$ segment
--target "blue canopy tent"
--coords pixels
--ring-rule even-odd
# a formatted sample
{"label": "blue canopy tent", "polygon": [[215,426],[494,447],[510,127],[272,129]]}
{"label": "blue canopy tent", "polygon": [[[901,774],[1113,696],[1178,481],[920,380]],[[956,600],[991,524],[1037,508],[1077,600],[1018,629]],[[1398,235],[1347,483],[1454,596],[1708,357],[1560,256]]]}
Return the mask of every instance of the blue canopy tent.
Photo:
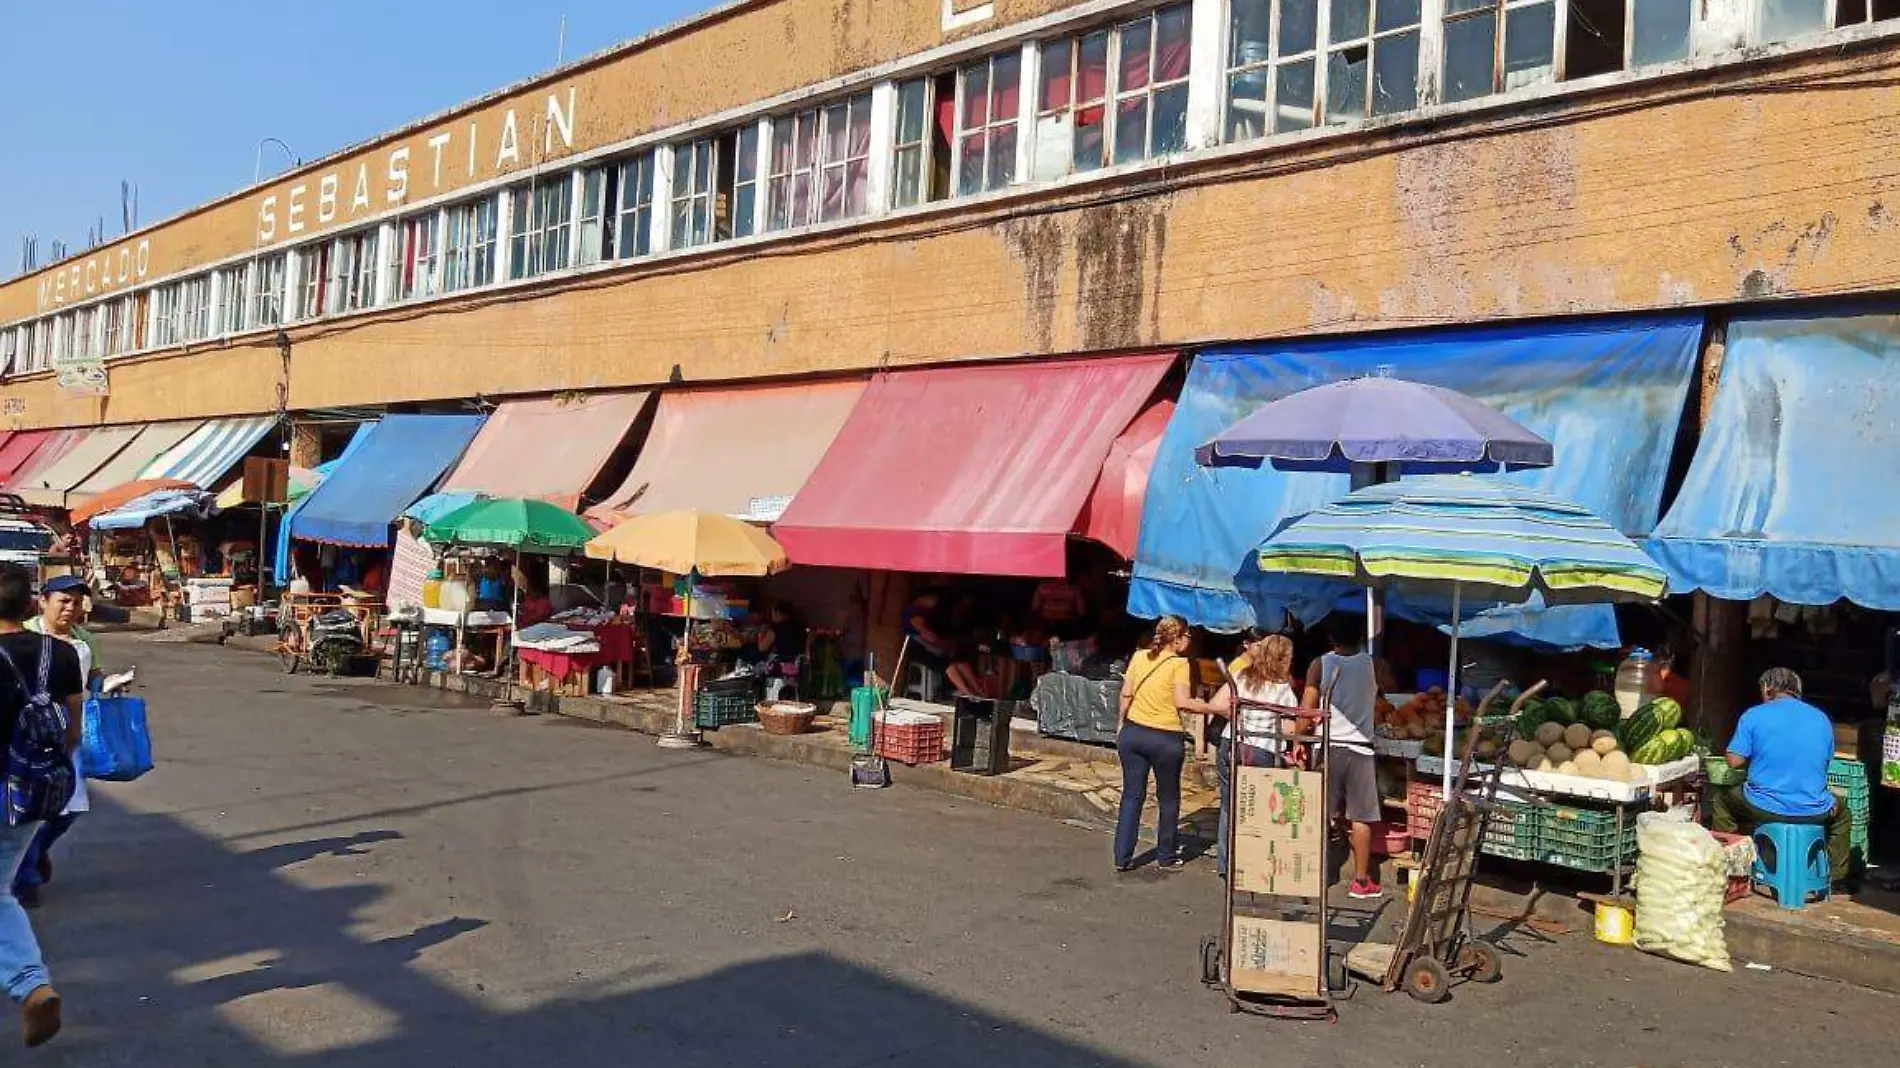
{"label": "blue canopy tent", "polygon": [[[286,585],[291,579],[290,533],[295,518],[310,499],[311,493],[294,501],[286,511],[279,528],[280,532],[273,550],[273,571],[275,582],[279,585]],[[360,425],[337,459],[318,465],[314,470],[327,478],[338,467],[347,460],[368,440],[369,433],[377,424],[373,422]]]}
{"label": "blue canopy tent", "polygon": [[111,511],[95,516],[89,524],[93,530],[130,530],[142,528],[149,520],[171,516],[203,517],[214,511],[213,496],[201,490],[179,489],[164,489],[145,494]]}
{"label": "blue canopy tent", "polygon": [[1827,605],[1844,599],[1874,610],[1900,611],[1900,400],[1900,314],[1836,314],[1734,320],[1729,327],[1722,373],[1708,422],[1680,492],[1646,548],[1668,572],[1673,590],[1701,589],[1718,598],[1747,601],[1765,593],[1792,604]]}
{"label": "blue canopy tent", "polygon": [[[1203,467],[1194,451],[1259,406],[1316,385],[1379,373],[1454,389],[1491,405],[1554,444],[1554,466],[1501,477],[1577,502],[1633,537],[1647,536],[1656,523],[1665,476],[1693,372],[1702,323],[1700,316],[1655,316],[1471,328],[1218,348],[1197,355],[1151,476],[1129,599],[1130,613],[1149,618],[1173,612],[1210,629],[1232,631],[1292,613],[1308,621],[1337,607],[1356,607],[1359,599],[1337,583],[1262,575],[1252,550],[1286,523],[1347,493],[1348,476],[1247,467]],[[1477,628],[1562,648],[1618,645],[1613,613],[1606,605],[1540,609],[1535,603],[1476,620]],[[1437,624],[1449,618],[1449,603],[1394,594],[1387,607],[1393,615]]]}
{"label": "blue canopy tent", "polygon": [[288,522],[291,538],[354,547],[386,548],[391,544],[391,524],[453,465],[481,427],[484,417],[476,415],[389,415],[368,429],[360,443],[353,442],[354,451],[309,495]]}

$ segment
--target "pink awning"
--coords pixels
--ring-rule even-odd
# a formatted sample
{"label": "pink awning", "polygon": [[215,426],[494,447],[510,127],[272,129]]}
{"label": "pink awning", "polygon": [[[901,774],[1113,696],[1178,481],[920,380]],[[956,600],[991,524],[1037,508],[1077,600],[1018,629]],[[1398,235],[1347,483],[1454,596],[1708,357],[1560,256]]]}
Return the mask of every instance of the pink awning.
{"label": "pink awning", "polygon": [[857,379],[793,385],[668,391],[661,394],[651,430],[624,484],[589,513],[591,517],[611,521],[633,515],[691,508],[763,522],[775,521],[803,486],[864,393],[865,381]]}
{"label": "pink awning", "polygon": [[439,490],[477,492],[495,497],[541,499],[577,510],[582,496],[608,462],[647,403],[649,392],[636,391],[563,398],[505,401],[491,415]]}
{"label": "pink awning", "polygon": [[1077,532],[1109,547],[1125,559],[1134,559],[1149,477],[1164,434],[1176,405],[1168,400],[1156,402],[1138,416],[1111,446]]}
{"label": "pink awning", "polygon": [[17,474],[35,459],[37,453],[47,444],[63,432],[39,430],[10,432],[4,444],[0,444],[0,489],[11,483]]}
{"label": "pink awning", "polygon": [[877,377],[774,532],[794,563],[907,571],[1060,577],[1066,571],[1066,545],[1097,482],[1110,447],[1142,409],[1177,357],[1171,353],[894,372]]}

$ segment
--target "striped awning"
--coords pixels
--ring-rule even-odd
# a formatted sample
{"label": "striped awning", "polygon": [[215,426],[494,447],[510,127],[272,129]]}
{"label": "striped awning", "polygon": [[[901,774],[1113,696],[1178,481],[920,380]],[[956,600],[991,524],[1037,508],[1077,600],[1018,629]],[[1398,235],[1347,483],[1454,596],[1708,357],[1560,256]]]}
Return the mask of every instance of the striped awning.
{"label": "striped awning", "polygon": [[277,425],[277,417],[273,415],[212,419],[150,463],[140,474],[141,478],[167,478],[187,481],[208,489],[249,453],[263,437]]}

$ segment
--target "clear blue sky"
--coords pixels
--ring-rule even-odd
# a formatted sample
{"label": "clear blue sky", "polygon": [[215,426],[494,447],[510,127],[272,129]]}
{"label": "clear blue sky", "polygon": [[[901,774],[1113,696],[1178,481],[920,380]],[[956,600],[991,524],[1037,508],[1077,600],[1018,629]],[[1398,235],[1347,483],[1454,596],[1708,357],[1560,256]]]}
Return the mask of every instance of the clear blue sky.
{"label": "clear blue sky", "polygon": [[[250,184],[259,139],[276,137],[310,160],[553,67],[556,61],[560,14],[567,14],[566,57],[571,60],[716,5],[716,0],[557,0],[548,4],[478,0],[329,0],[316,4],[271,0],[113,0],[46,2],[0,2],[0,279],[18,273],[22,235],[38,234],[43,264],[54,238],[79,249],[101,215],[111,236],[119,233],[121,178],[138,186],[141,224],[153,222]],[[266,174],[290,161],[271,145],[263,155]]]}

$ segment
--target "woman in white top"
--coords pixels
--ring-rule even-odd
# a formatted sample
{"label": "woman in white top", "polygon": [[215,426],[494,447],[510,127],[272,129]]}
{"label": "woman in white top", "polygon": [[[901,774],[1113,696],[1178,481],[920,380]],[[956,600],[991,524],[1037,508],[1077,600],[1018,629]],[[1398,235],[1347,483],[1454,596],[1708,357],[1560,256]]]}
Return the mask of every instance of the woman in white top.
{"label": "woman in white top", "polygon": [[1255,629],[1249,632],[1241,655],[1229,665],[1235,686],[1222,688],[1210,704],[1214,714],[1231,720],[1220,741],[1217,766],[1220,801],[1219,833],[1216,845],[1217,874],[1226,877],[1228,869],[1227,843],[1232,806],[1231,766],[1237,745],[1240,765],[1252,767],[1277,767],[1286,743],[1268,735],[1286,729],[1272,712],[1256,706],[1263,704],[1296,710],[1301,702],[1292,684],[1293,643],[1287,636]]}

